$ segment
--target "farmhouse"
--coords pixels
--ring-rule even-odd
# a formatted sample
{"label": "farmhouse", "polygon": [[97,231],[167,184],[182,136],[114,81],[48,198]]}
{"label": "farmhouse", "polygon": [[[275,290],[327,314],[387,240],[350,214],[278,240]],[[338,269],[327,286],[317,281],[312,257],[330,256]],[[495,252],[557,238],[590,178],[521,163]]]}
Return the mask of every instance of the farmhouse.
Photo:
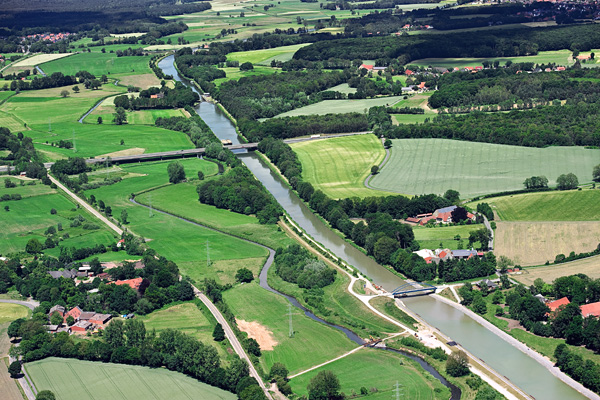
{"label": "farmhouse", "polygon": [[133,289],[137,291],[139,291],[141,285],[143,280],[143,278],[139,277],[137,278],[125,280],[118,280],[114,282],[111,282],[111,284],[122,285],[128,285]]}
{"label": "farmhouse", "polygon": [[441,261],[446,261],[452,259],[456,259],[460,260],[469,259],[473,257],[483,257],[484,253],[482,252],[478,252],[472,249],[470,250],[461,250],[439,249],[434,250],[426,249],[421,249],[421,250],[413,252],[425,260],[428,264],[433,263],[437,264]]}
{"label": "farmhouse", "polygon": [[583,318],[590,317],[588,316],[600,317],[600,302],[594,302],[596,303],[585,304],[580,307]]}
{"label": "farmhouse", "polygon": [[78,270],[74,269],[66,269],[62,271],[48,271],[48,272],[52,278],[57,279],[61,277],[63,277],[67,279],[73,279],[77,277],[82,277],[87,276],[87,273],[83,272],[79,272]]}
{"label": "farmhouse", "polygon": [[75,333],[85,333],[89,330],[92,329],[92,324],[88,321],[83,321],[83,320],[77,322],[71,326],[71,331]]}
{"label": "farmhouse", "polygon": [[565,306],[570,303],[570,302],[567,297],[563,297],[563,298],[547,303],[548,308],[552,311],[550,312],[554,312],[561,306]]}

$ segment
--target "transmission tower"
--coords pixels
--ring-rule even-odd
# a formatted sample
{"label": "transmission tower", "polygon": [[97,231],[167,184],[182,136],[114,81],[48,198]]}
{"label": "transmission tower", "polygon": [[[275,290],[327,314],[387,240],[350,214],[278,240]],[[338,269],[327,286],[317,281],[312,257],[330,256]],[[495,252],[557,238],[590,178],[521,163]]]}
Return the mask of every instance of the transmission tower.
{"label": "transmission tower", "polygon": [[292,306],[291,303],[288,303],[288,310],[287,314],[289,318],[289,336],[290,338],[294,337],[293,320]]}
{"label": "transmission tower", "polygon": [[401,386],[397,380],[395,386],[394,384],[395,389],[393,390],[394,394],[393,400],[400,400],[401,397],[403,397],[402,389]]}

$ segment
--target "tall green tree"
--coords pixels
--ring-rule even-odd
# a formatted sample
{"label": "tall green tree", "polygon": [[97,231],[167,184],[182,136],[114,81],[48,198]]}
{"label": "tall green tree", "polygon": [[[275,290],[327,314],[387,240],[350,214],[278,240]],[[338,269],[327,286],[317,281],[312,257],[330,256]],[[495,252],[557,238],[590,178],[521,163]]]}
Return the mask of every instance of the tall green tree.
{"label": "tall green tree", "polygon": [[313,377],[310,381],[307,387],[309,400],[341,400],[342,398],[340,392],[340,384],[336,375],[330,370],[320,371],[315,377]]}
{"label": "tall green tree", "polygon": [[167,170],[169,178],[169,182],[172,183],[178,183],[186,179],[186,176],[184,168],[182,164],[178,162],[174,162],[169,164]]}

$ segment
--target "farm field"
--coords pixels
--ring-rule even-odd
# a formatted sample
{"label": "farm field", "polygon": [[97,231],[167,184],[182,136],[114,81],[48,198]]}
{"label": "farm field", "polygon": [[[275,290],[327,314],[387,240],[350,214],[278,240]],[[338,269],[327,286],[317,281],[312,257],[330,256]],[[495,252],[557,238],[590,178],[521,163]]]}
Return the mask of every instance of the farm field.
{"label": "farm field", "polygon": [[[111,232],[101,224],[97,223],[93,217],[82,210],[76,210],[74,204],[54,190],[38,182],[35,186],[26,186],[0,190],[0,194],[9,193],[18,193],[23,196],[23,200],[2,202],[2,208],[8,206],[10,211],[2,211],[2,224],[4,228],[0,232],[0,254],[7,254],[13,252],[23,251],[28,241],[33,238],[37,239],[43,244],[46,239],[45,230],[51,226],[57,228],[57,224],[61,223],[64,231],[59,231],[53,236],[60,237],[69,232],[70,238],[61,242],[61,246],[80,247],[94,245],[98,243],[109,244],[115,241],[114,237]],[[90,223],[98,225],[100,229],[86,230],[81,227],[70,227],[71,220],[77,215],[81,215]],[[44,250],[46,254],[58,256],[60,248],[56,248]],[[57,210],[56,214],[49,213],[52,208]]]}
{"label": "farm field", "polygon": [[[80,71],[85,70],[99,78],[102,74],[106,74],[110,78],[114,78],[114,75],[133,75],[143,73],[153,73],[148,64],[151,56],[125,56],[119,57],[114,53],[108,53],[95,52],[91,53],[79,53],[66,58],[47,62],[40,65],[43,71],[49,75],[55,72],[61,72],[66,75],[74,75]],[[131,45],[126,46],[131,48]]]}
{"label": "farm field", "polygon": [[158,335],[162,331],[168,329],[174,329],[200,340],[203,344],[212,346],[216,348],[222,360],[227,358],[228,354],[223,346],[213,340],[212,335],[216,322],[210,313],[207,311],[210,318],[205,315],[193,301],[159,309],[145,316],[138,315],[136,318],[144,322],[147,331],[155,329]]}
{"label": "farm field", "polygon": [[232,80],[238,80],[243,77],[256,76],[265,75],[269,75],[278,71],[273,68],[259,65],[255,65],[252,70],[244,71],[240,71],[239,68],[231,67],[219,68],[227,73],[225,78],[214,79],[213,83],[218,86],[227,81]]}
{"label": "farm field", "polygon": [[[97,200],[102,200],[111,207],[114,215],[119,217],[123,209],[127,210],[129,223],[126,228],[150,241],[150,246],[163,256],[178,264],[183,273],[196,281],[216,272],[207,266],[206,246],[208,241],[211,262],[241,259],[257,259],[266,257],[267,251],[260,247],[206,228],[191,224],[174,217],[163,214],[132,203],[128,200],[131,193],[135,193],[168,184],[167,167],[170,162],[164,162],[146,163],[138,165],[129,165],[121,167],[127,172],[140,175],[125,179],[112,185],[86,191],[86,196],[94,195]],[[179,160],[184,166],[187,176],[192,177],[197,175],[197,171],[201,170],[207,175],[214,173],[215,164],[207,161],[195,158]]]}
{"label": "farm field", "polygon": [[84,397],[90,399],[100,400],[137,399],[154,399],[187,400],[191,398],[199,398],[209,400],[235,400],[236,396],[231,393],[200,382],[183,374],[161,368],[153,369],[146,367],[86,361],[71,359],[49,358],[24,365],[38,390],[51,390],[59,400],[75,400]]}
{"label": "farm field", "polygon": [[275,361],[284,363],[292,374],[319,364],[336,357],[356,347],[343,333],[313,320],[294,309],[293,321],[294,337],[288,337],[289,326],[286,314],[289,302],[282,296],[272,293],[260,287],[255,281],[238,287],[233,290],[223,292],[224,299],[238,319],[249,323],[251,333],[249,337],[255,337],[261,346],[262,354],[260,361],[264,369],[268,371]]}
{"label": "farm field", "polygon": [[379,165],[385,157],[385,151],[379,139],[371,134],[303,142],[291,144],[292,149],[297,153],[303,168],[302,178],[334,199],[351,197],[355,196],[364,197],[391,194],[372,190],[364,186],[364,181],[370,174],[370,170],[373,165]]}
{"label": "farm field", "polygon": [[495,233],[495,254],[508,256],[515,264],[525,266],[540,265],[548,261],[552,262],[558,254],[568,255],[573,251],[577,253],[588,252],[594,250],[600,242],[600,221],[579,221],[575,222],[563,221],[529,222],[508,222],[498,221]]}
{"label": "farm field", "polygon": [[539,278],[543,280],[547,283],[551,283],[559,277],[573,275],[581,273],[586,275],[593,279],[596,279],[600,278],[600,256],[596,256],[565,263],[555,265],[527,268],[521,272],[522,274],[510,276],[513,278],[527,286],[533,285],[535,280]]}
{"label": "farm field", "polygon": [[[0,326],[4,326],[4,324],[9,323],[17,319],[22,318],[26,318],[30,314],[30,310],[26,307],[21,305],[8,303],[0,303]],[[7,349],[2,347],[0,350],[0,356],[4,356]],[[3,336],[0,340],[3,342],[4,338]]]}
{"label": "farm field", "polygon": [[458,249],[459,241],[454,239],[456,235],[460,236],[463,243],[466,249],[470,232],[485,227],[481,224],[475,224],[473,225],[463,225],[431,228],[421,227],[413,227],[413,230],[415,238],[419,243],[421,248],[434,249],[440,248],[440,243],[443,244],[442,248],[449,248],[450,250],[454,250]]}
{"label": "farm field", "polygon": [[600,203],[600,190],[570,190],[568,191],[558,191],[530,193],[486,199],[473,203],[474,208],[478,202],[485,202],[489,203],[502,221],[600,221],[600,208],[596,206]]}
{"label": "farm field", "polygon": [[278,61],[286,61],[290,60],[295,52],[309,43],[303,43],[303,44],[284,46],[268,49],[239,52],[235,52],[227,54],[227,59],[231,61],[238,61],[241,63],[246,62],[250,62],[253,64],[260,64],[270,66],[271,61],[275,60]]}
{"label": "farm field", "polygon": [[[137,201],[144,204],[152,203],[155,207],[187,218],[246,239],[262,243],[272,248],[276,248],[291,243],[291,240],[274,225],[260,224],[255,217],[232,212],[199,202],[196,187],[197,181],[167,186],[136,196]],[[216,166],[213,174],[216,174]]]}
{"label": "farm field", "polygon": [[[127,121],[127,126],[134,125],[149,125],[154,126],[156,119],[160,117],[164,118],[175,117],[183,117],[184,115],[181,109],[155,109],[151,110],[126,111]],[[102,117],[103,124],[112,124],[114,120],[114,114],[115,110],[114,105],[105,105],[103,104],[85,118],[84,122],[90,124],[97,124],[98,117]]]}
{"label": "farm field", "polygon": [[370,107],[387,105],[391,106],[402,99],[402,96],[393,96],[389,97],[383,97],[370,99],[348,100],[326,100],[313,104],[286,112],[278,115],[273,118],[304,115],[315,115],[336,114],[353,112],[366,113]]}
{"label": "farm field", "polygon": [[377,392],[368,394],[368,399],[387,400],[394,398],[394,385],[398,382],[401,386],[401,395],[405,398],[413,400],[426,399],[449,399],[449,390],[413,361],[401,355],[387,351],[365,348],[351,355],[299,376],[291,379],[290,384],[294,392],[299,395],[308,395],[307,386],[310,380],[321,371],[329,370],[336,374],[340,383],[340,391],[347,394],[360,392],[361,386],[368,389],[377,388]]}
{"label": "farm field", "polygon": [[555,185],[555,180],[560,174],[572,172],[578,176],[580,182],[591,182],[592,167],[597,164],[600,156],[600,150],[592,150],[579,147],[551,147],[542,149],[441,139],[398,139],[392,141],[391,157],[382,169],[369,183],[373,188],[407,194],[443,193],[450,188],[459,191],[462,198],[510,190],[522,189],[524,180],[528,177],[542,175],[548,177],[550,185]]}
{"label": "farm field", "polygon": [[13,64],[13,67],[31,67],[37,65],[66,57],[73,55],[70,53],[60,53],[56,54],[39,54],[32,57],[26,58],[18,61]]}
{"label": "farm field", "polygon": [[[481,66],[484,61],[498,61],[503,65],[509,60],[514,63],[529,62],[540,64],[554,63],[565,66],[573,64],[572,51],[568,50],[559,50],[557,51],[541,51],[536,55],[530,56],[487,58],[428,58],[412,61],[409,65],[440,67],[452,68],[456,67],[477,66]],[[589,52],[582,52],[581,54],[589,55]],[[599,50],[592,50],[597,54]],[[584,67],[586,64],[582,64]]]}
{"label": "farm field", "polygon": [[11,378],[8,372],[6,360],[8,360],[7,356],[11,345],[6,331],[11,322],[19,318],[26,318],[30,313],[29,309],[21,305],[5,303],[0,303],[0,392],[3,400],[22,400],[23,398],[19,389],[17,381]]}

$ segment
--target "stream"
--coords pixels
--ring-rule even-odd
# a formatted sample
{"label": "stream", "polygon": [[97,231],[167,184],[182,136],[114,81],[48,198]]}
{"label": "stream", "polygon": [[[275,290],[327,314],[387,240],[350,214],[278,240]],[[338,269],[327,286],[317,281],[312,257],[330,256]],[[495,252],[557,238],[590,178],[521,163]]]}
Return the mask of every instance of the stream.
{"label": "stream", "polygon": [[[441,331],[533,397],[544,400],[585,399],[583,395],[563,382],[543,366],[460,311],[429,296],[402,299],[406,306],[430,324]],[[345,261],[388,291],[392,291],[403,284],[403,280],[348,243],[332,231],[317,217],[308,208],[264,162],[260,157],[253,153],[237,154],[240,159],[273,195],[289,215],[308,235]],[[203,102],[196,106],[195,110],[219,138],[231,140],[235,144],[240,143],[235,127],[219,107],[211,103]],[[158,66],[167,74],[195,89],[189,82],[179,76],[174,66],[174,56],[170,55],[161,61]],[[261,286],[268,290],[275,291],[267,285],[262,286],[263,274],[267,274],[264,270],[261,274]]]}

